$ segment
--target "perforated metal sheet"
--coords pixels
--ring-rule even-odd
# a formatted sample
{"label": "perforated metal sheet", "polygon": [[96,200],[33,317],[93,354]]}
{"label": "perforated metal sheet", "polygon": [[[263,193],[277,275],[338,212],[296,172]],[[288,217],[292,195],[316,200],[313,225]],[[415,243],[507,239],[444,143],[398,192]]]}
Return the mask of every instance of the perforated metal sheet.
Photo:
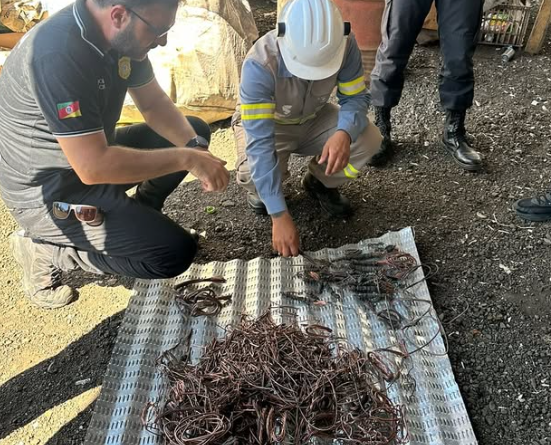
{"label": "perforated metal sheet", "polygon": [[[276,258],[271,260],[257,259],[247,262],[236,260],[225,263],[215,262],[204,265],[194,265],[182,276],[175,280],[137,281],[122,323],[112,356],[87,434],[85,445],[113,444],[128,445],[161,444],[160,440],[143,428],[140,417],[146,402],[158,399],[161,387],[161,379],[155,368],[155,361],[162,352],[176,345],[183,336],[192,331],[192,359],[197,360],[201,353],[201,346],[214,337],[223,335],[222,326],[238,322],[243,313],[256,317],[265,313],[272,306],[294,305],[300,322],[321,323],[331,328],[336,335],[346,338],[350,343],[366,351],[394,346],[401,334],[392,331],[375,315],[374,311],[350,293],[345,293],[339,301],[325,294],[320,298],[328,302],[324,307],[285,298],[283,291],[304,291],[304,282],[296,276],[305,260],[301,257],[292,259]],[[392,401],[405,405],[410,444],[473,445],[477,443],[447,356],[442,354],[445,346],[440,335],[426,348],[412,355],[405,364],[416,383],[415,390],[404,378],[387,388]],[[218,317],[183,318],[173,301],[175,283],[194,278],[207,278],[212,276],[224,276],[228,282],[222,286],[223,294],[233,294],[232,303],[224,308]],[[397,232],[391,232],[378,239],[367,240],[337,249],[325,249],[311,254],[315,259],[335,259],[343,256],[347,249],[373,250],[376,245],[396,245],[400,250],[410,253],[420,262],[411,229],[407,228]],[[439,330],[434,318],[428,317],[408,334],[408,350],[412,350],[427,343]],[[397,307],[403,315],[414,319],[426,311],[427,304],[410,302]],[[410,288],[416,299],[431,299],[424,281]],[[294,322],[288,310],[273,310],[275,322]],[[408,279],[413,283],[423,279],[423,271],[419,269]]]}

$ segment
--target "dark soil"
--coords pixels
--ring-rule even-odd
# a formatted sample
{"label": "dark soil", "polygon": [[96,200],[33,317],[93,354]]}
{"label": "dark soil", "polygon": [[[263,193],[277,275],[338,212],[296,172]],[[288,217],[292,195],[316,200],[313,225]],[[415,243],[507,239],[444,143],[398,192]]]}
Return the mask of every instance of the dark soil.
{"label": "dark soil", "polygon": [[[449,357],[480,443],[486,445],[510,444],[537,445],[551,444],[551,224],[529,224],[517,218],[510,207],[515,200],[549,188],[551,164],[551,102],[551,47],[547,45],[542,55],[535,57],[520,56],[507,65],[501,63],[500,50],[480,46],[476,56],[476,103],[468,115],[468,128],[486,161],[485,171],[476,175],[462,171],[439,144],[443,120],[439,105],[437,82],[439,60],[438,47],[416,49],[409,64],[402,102],[393,112],[393,134],[399,150],[391,166],[381,169],[368,169],[358,180],[342,189],[355,206],[355,215],[347,221],[330,219],[323,214],[318,204],[301,189],[300,180],[306,169],[306,160],[298,158],[291,163],[292,177],[285,186],[289,208],[299,228],[303,249],[314,250],[356,242],[408,226],[415,228],[417,246],[424,262],[438,265],[440,271],[428,282],[432,298],[445,327],[449,340]],[[204,194],[197,183],[183,184],[171,197],[166,208],[168,215],[183,225],[206,231],[197,261],[202,262],[272,256],[270,218],[255,216],[246,206],[243,192],[236,185],[232,174],[231,186],[225,194]],[[88,340],[102,345],[102,351],[89,355],[87,361],[99,384],[122,316],[118,313]],[[89,409],[52,438],[50,444],[82,443],[90,416]],[[276,5],[268,0],[252,0],[252,5],[261,33],[274,26]],[[65,400],[70,396],[61,388],[51,389]],[[216,206],[216,214],[206,214],[205,206]],[[14,395],[25,389],[13,387]]]}
{"label": "dark soil", "polygon": [[[428,282],[434,304],[444,323],[449,340],[449,356],[480,444],[551,444],[551,224],[530,224],[516,217],[511,207],[515,200],[549,188],[551,156],[550,96],[551,92],[550,47],[539,57],[519,56],[509,64],[501,64],[501,50],[481,45],[476,56],[476,103],[470,111],[467,124],[476,146],[485,156],[485,172],[473,174],[461,170],[439,144],[443,121],[439,103],[437,77],[440,62],[438,47],[416,49],[409,66],[402,101],[393,111],[394,136],[399,150],[392,164],[385,169],[369,169],[361,178],[343,189],[355,206],[355,215],[348,221],[333,220],[324,215],[316,202],[301,189],[300,179],[306,170],[306,160],[298,158],[291,164],[292,177],[285,186],[288,205],[299,229],[303,249],[314,250],[356,242],[408,226],[415,228],[416,240],[422,261],[439,265],[439,273]],[[207,232],[198,259],[202,262],[272,255],[270,218],[256,216],[247,208],[242,191],[233,182],[224,195],[203,195],[196,184],[180,188],[169,201],[169,214],[180,222]],[[208,205],[216,206],[217,212],[209,216],[203,209]]]}

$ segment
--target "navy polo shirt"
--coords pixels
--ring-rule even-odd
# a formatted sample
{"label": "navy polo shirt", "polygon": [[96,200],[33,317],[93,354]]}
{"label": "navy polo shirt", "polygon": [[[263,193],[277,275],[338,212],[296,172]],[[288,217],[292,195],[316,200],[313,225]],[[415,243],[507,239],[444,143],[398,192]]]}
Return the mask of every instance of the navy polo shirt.
{"label": "navy polo shirt", "polygon": [[152,81],[154,75],[149,59],[137,63],[105,49],[107,45],[98,27],[86,8],[84,0],[75,2],[28,32],[10,54],[0,75],[0,191],[7,206],[11,208],[34,208],[58,200],[63,201],[70,197],[73,202],[85,199],[91,187],[82,183],[68,162],[56,139],[104,132],[108,141],[113,143],[115,126],[120,117],[127,89],[142,86]]}

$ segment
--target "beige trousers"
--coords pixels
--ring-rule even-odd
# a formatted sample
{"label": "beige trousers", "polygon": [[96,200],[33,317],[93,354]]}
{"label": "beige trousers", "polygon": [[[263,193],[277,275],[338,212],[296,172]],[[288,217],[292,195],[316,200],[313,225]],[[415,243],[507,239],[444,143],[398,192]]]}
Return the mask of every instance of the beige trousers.
{"label": "beige trousers", "polygon": [[[300,125],[284,125],[275,123],[275,142],[277,154],[284,181],[289,178],[288,163],[291,153],[300,156],[314,156],[309,165],[309,171],[328,188],[335,188],[347,182],[355,179],[360,171],[374,154],[380,150],[382,137],[377,127],[370,122],[365,130],[351,146],[349,165],[346,169],[329,176],[325,175],[326,164],[318,164],[319,158],[327,141],[335,132],[337,128],[339,107],[333,104],[328,104],[319,112],[315,118]],[[250,192],[256,193],[256,189],[252,180],[246,153],[246,136],[240,120],[233,125],[237,149],[236,175],[237,183]]]}

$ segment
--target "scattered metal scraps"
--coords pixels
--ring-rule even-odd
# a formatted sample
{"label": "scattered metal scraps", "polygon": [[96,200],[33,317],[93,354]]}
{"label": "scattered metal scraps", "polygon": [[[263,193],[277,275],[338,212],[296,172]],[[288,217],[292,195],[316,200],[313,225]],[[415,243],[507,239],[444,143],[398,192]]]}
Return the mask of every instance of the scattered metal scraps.
{"label": "scattered metal scraps", "polygon": [[159,363],[168,381],[167,393],[161,397],[159,402],[148,404],[142,419],[148,430],[162,436],[166,445],[192,445],[307,444],[314,438],[335,439],[348,444],[404,444],[407,440],[402,407],[392,403],[385,393],[383,380],[395,379],[394,371],[388,368],[385,358],[374,352],[367,354],[333,337],[329,328],[319,325],[309,325],[303,330],[293,325],[276,325],[269,312],[255,321],[244,317],[240,323],[227,329],[225,338],[212,341],[206,348],[198,364],[191,365],[188,340],[188,352],[182,360],[177,360],[169,350]]}
{"label": "scattered metal scraps", "polygon": [[392,245],[385,246],[379,245],[375,250],[365,253],[359,250],[348,250],[343,257],[332,261],[324,260],[318,260],[303,252],[300,253],[307,261],[303,270],[296,275],[303,279],[308,288],[306,292],[301,293],[291,292],[284,292],[285,296],[292,299],[316,302],[324,291],[328,290],[331,296],[339,299],[343,290],[349,290],[364,300],[368,299],[372,302],[377,302],[394,293],[400,281],[406,280],[419,266],[414,257],[407,253],[401,252]]}
{"label": "scattered metal scraps", "polygon": [[222,309],[231,299],[231,295],[219,295],[219,290],[213,285],[198,289],[187,289],[188,286],[204,282],[217,283],[224,283],[227,281],[222,277],[214,277],[206,279],[188,280],[175,286],[176,293],[175,298],[175,302],[181,312],[185,314],[189,313],[193,316],[215,316],[219,314]]}
{"label": "scattered metal scraps", "polygon": [[[412,255],[401,251],[393,245],[378,244],[368,251],[354,250],[346,251],[342,257],[332,260],[318,260],[305,253],[301,252],[306,261],[303,271],[298,273],[297,277],[302,278],[306,286],[306,290],[299,292],[285,291],[282,295],[293,300],[301,300],[316,306],[324,306],[342,298],[343,292],[348,291],[361,301],[382,321],[394,332],[397,343],[377,351],[379,359],[373,363],[381,365],[380,370],[385,376],[385,380],[389,383],[400,377],[402,385],[414,389],[416,385],[407,368],[407,360],[413,354],[427,348],[441,334],[446,345],[444,351],[434,355],[445,355],[447,351],[447,343],[444,331],[438,318],[434,313],[431,301],[413,298],[409,290],[432,275],[437,270],[437,266],[420,265]],[[415,336],[415,329],[427,318],[432,318],[439,328],[426,343],[419,345]],[[416,270],[423,267],[427,269],[425,276],[419,281],[412,283],[407,281]],[[387,362],[398,364],[392,372],[382,359],[386,353],[393,354],[395,359]],[[416,311],[404,310],[405,306],[415,305],[420,315],[411,317]],[[329,298],[321,300],[325,291]]]}

